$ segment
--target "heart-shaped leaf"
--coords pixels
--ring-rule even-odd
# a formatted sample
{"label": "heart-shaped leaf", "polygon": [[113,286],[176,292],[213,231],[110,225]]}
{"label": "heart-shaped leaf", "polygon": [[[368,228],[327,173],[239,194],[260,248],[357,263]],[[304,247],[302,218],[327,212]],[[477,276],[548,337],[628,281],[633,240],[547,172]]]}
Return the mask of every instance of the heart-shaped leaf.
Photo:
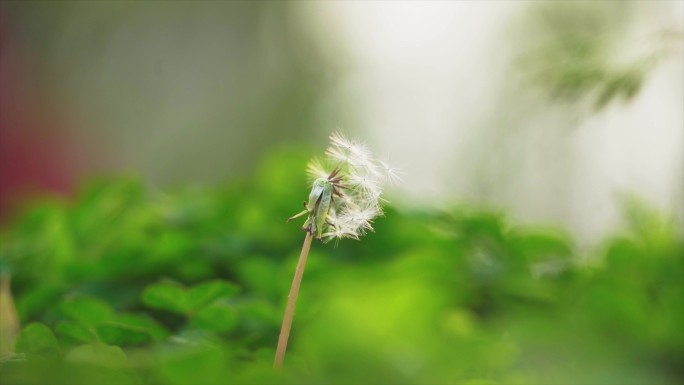
{"label": "heart-shaped leaf", "polygon": [[56,307],[56,312],[59,316],[68,320],[77,321],[87,326],[94,326],[109,320],[113,317],[114,312],[108,304],[100,300],[89,298],[77,298],[79,299],[68,300],[63,302]]}
{"label": "heart-shaped leaf", "polygon": [[220,298],[231,296],[239,292],[239,287],[229,282],[217,280],[206,282],[193,286],[188,292],[188,303],[191,310],[197,311],[209,305],[216,300]]}
{"label": "heart-shaped leaf", "polygon": [[30,360],[32,354],[46,358],[54,358],[59,356],[60,352],[58,343],[52,331],[45,325],[38,323],[32,323],[24,328],[17,337],[15,349],[17,353],[26,353]]}
{"label": "heart-shaped leaf", "polygon": [[192,319],[191,325],[197,328],[209,330],[217,332],[228,332],[234,330],[238,323],[239,318],[236,309],[228,305],[222,304],[213,304],[206,307],[197,312]]}
{"label": "heart-shaped leaf", "polygon": [[177,283],[171,282],[162,282],[151,285],[146,288],[143,293],[142,299],[145,304],[150,307],[185,315],[191,315],[209,305],[219,299],[231,296],[237,293],[239,289],[236,285],[226,281],[216,280],[201,283],[190,288],[189,289]]}
{"label": "heart-shaped leaf", "polygon": [[67,362],[77,364],[86,364],[111,368],[122,368],[128,366],[128,360],[125,354],[119,346],[111,346],[100,343],[93,343],[76,347],[68,352],[63,359]]}
{"label": "heart-shaped leaf", "polygon": [[179,284],[170,282],[161,282],[148,286],[144,291],[142,297],[143,302],[148,306],[152,308],[164,310],[180,314],[187,314],[190,309],[188,305],[187,296],[185,288]]}
{"label": "heart-shaped leaf", "polygon": [[71,321],[61,321],[56,325],[55,330],[61,337],[65,337],[68,339],[79,342],[92,342],[97,340],[94,330],[90,330],[89,327],[77,322]]}

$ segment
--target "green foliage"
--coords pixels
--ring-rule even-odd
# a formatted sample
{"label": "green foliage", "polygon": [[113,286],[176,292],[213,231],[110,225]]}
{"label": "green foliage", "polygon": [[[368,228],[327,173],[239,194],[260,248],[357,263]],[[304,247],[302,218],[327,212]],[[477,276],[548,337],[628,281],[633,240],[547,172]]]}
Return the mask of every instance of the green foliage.
{"label": "green foliage", "polygon": [[684,248],[680,225],[633,199],[625,202],[627,228],[606,239],[595,250],[580,249],[568,233],[557,228],[518,226],[502,213],[461,208],[446,212],[401,212],[391,207],[365,240],[313,245],[303,282],[284,371],[274,372],[271,367],[282,314],[303,237],[297,226],[284,221],[308,194],[302,171],[307,158],[287,151],[268,160],[255,180],[216,189],[182,191],[167,196],[148,193],[139,182],[126,180],[92,183],[69,203],[38,202],[1,233],[0,259],[13,276],[13,293],[23,327],[15,345],[15,355],[0,358],[2,384],[95,384],[390,383],[537,384],[560,383],[678,383],[684,380]]}
{"label": "green foliage", "polygon": [[533,82],[554,98],[569,101],[577,101],[584,98],[589,99],[596,109],[601,109],[613,100],[629,101],[638,93],[648,73],[667,52],[667,42],[653,39],[655,49],[626,59],[619,57],[626,46],[633,42],[624,41],[631,20],[630,16],[639,11],[636,4],[608,2],[535,3],[526,21],[525,40],[524,44],[525,50],[521,63]]}
{"label": "green foliage", "polygon": [[33,356],[54,357],[59,355],[59,346],[57,340],[51,330],[45,325],[38,323],[32,323],[25,327],[19,335],[16,342],[16,351],[28,355],[29,357]]}

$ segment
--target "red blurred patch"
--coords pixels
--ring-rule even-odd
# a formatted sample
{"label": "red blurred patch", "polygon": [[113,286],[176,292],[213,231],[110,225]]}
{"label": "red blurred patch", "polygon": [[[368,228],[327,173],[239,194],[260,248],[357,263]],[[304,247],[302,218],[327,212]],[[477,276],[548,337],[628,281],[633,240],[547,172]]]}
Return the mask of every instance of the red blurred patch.
{"label": "red blurred patch", "polygon": [[60,126],[60,122],[50,116],[45,110],[41,96],[41,85],[29,82],[32,66],[30,55],[25,55],[20,43],[17,39],[13,39],[13,26],[0,12],[0,221],[4,221],[22,204],[28,199],[37,195],[67,194],[71,191],[77,172],[73,157]]}

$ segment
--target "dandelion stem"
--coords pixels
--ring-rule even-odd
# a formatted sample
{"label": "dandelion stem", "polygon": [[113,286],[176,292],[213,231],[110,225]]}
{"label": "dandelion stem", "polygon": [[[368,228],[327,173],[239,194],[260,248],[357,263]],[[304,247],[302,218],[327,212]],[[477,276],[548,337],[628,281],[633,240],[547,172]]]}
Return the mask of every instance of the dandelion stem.
{"label": "dandelion stem", "polygon": [[282,367],[284,361],[285,355],[298,295],[300,286],[302,279],[306,262],[313,237],[311,233],[307,232],[302,248],[291,287],[278,341],[273,368],[278,368]]}

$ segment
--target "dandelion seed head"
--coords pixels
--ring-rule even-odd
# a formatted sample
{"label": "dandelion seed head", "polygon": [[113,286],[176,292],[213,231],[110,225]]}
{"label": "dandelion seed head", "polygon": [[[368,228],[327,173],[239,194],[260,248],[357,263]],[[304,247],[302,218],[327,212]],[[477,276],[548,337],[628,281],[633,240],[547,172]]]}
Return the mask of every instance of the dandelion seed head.
{"label": "dandelion seed head", "polygon": [[330,147],[325,151],[328,158],[334,161],[344,163],[352,163],[353,160],[349,151],[343,148],[337,147]]}
{"label": "dandelion seed head", "polygon": [[[330,137],[330,143],[325,153],[327,157],[323,160],[314,157],[307,167],[307,174],[311,180],[315,180],[307,208],[311,219],[313,215],[326,215],[325,222],[321,236],[324,241],[337,240],[345,238],[358,239],[369,231],[374,231],[372,224],[376,217],[383,215],[382,204],[385,200],[381,196],[386,183],[397,183],[399,179],[397,170],[393,168],[385,161],[375,159],[367,146],[359,141],[349,139],[337,130]],[[326,213],[314,212],[315,198],[324,190],[321,186],[333,185],[331,203]]]}
{"label": "dandelion seed head", "polygon": [[307,164],[307,174],[310,180],[313,181],[323,178],[323,179],[327,178],[329,173],[323,163],[319,158],[314,158]]}
{"label": "dandelion seed head", "polygon": [[338,131],[334,131],[329,137],[331,146],[339,147],[348,149],[352,147],[354,144]]}
{"label": "dandelion seed head", "polygon": [[337,226],[333,227],[330,227],[327,232],[323,235],[325,243],[333,239],[337,240],[345,238],[355,239],[357,240],[359,239],[359,235],[357,230],[349,226]]}
{"label": "dandelion seed head", "polygon": [[400,174],[402,173],[400,169],[390,166],[388,162],[380,159],[379,164],[385,176],[387,182],[392,185],[398,185],[401,180]]}
{"label": "dandelion seed head", "polygon": [[376,178],[369,175],[360,174],[355,172],[350,172],[347,178],[346,182],[352,189],[359,190],[359,192],[372,196],[381,193],[382,190],[380,181]]}

